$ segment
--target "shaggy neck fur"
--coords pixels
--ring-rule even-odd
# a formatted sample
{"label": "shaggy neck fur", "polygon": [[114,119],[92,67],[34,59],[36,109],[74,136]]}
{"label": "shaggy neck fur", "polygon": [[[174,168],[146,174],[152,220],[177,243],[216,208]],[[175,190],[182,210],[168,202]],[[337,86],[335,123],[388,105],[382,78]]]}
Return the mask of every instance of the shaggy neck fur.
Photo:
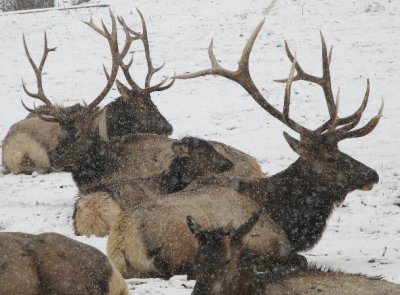
{"label": "shaggy neck fur", "polygon": [[80,157],[78,163],[71,172],[74,180],[79,188],[82,190],[96,180],[101,177],[111,174],[115,169],[115,163],[117,162],[119,149],[117,144],[110,142],[106,142],[100,139],[100,137],[97,133],[90,137],[88,144],[89,145],[88,152]]}
{"label": "shaggy neck fur", "polygon": [[292,246],[294,251],[301,251],[312,248],[320,239],[325,228],[327,220],[334,208],[334,204],[344,199],[347,194],[341,187],[330,182],[321,175],[313,172],[308,163],[300,158],[285,170],[266,179],[251,182],[243,181],[240,184],[238,190],[250,196],[258,201],[266,209],[268,213],[285,231]]}

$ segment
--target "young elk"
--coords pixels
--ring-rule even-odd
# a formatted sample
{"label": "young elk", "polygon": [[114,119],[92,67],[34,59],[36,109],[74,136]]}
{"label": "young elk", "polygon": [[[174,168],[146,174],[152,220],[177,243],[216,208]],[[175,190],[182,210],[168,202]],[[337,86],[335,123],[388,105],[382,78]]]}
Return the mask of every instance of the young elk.
{"label": "young elk", "polygon": [[[296,60],[285,41],[286,52],[292,64],[289,78],[278,82],[286,82],[283,111],[282,113],[269,103],[254,84],[249,71],[249,59],[252,48],[264,21],[262,21],[251,35],[243,51],[237,71],[229,71],[220,66],[213,52],[213,43],[211,42],[208,51],[211,62],[211,68],[193,73],[177,76],[178,79],[186,79],[210,75],[216,75],[225,77],[241,85],[260,106],[274,117],[300,135],[300,141],[283,132],[288,145],[301,157],[283,171],[266,179],[234,182],[233,189],[254,199],[261,204],[272,218],[281,226],[288,236],[294,250],[299,251],[311,248],[319,241],[326,225],[327,220],[335,206],[343,202],[348,193],[358,189],[363,190],[370,190],[379,180],[377,172],[339,150],[338,144],[341,140],[365,136],[375,128],[381,118],[383,107],[383,102],[378,114],[374,117],[364,126],[355,130],[367,105],[370,89],[369,80],[362,104],[356,112],[346,117],[338,117],[339,95],[334,98],[331,84],[330,66],[332,50],[328,53],[324,39],[321,33],[323,76],[317,77],[306,73]],[[330,116],[328,120],[315,130],[311,130],[298,123],[289,117],[289,111],[292,83],[299,80],[306,81],[320,86],[324,93]]]}
{"label": "young elk", "polygon": [[[51,171],[47,152],[57,146],[59,137],[63,138],[70,136],[70,133],[79,132],[85,122],[92,120],[89,128],[94,129],[100,125],[104,136],[121,136],[127,134],[150,133],[164,135],[171,135],[172,127],[159,111],[152,101],[150,96],[152,92],[165,90],[172,86],[174,81],[166,85],[164,81],[153,86],[150,85],[151,77],[163,67],[154,68],[151,61],[146,26],[142,15],[139,11],[143,27],[143,34],[136,33],[125,25],[125,21],[121,18],[117,19],[123,27],[127,39],[122,50],[119,54],[117,39],[116,22],[114,17],[110,10],[112,22],[112,32],[99,29],[92,21],[85,23],[108,40],[113,59],[111,74],[106,73],[108,83],[99,96],[88,107],[77,104],[72,107],[57,107],[55,111],[44,93],[42,82],[42,72],[48,54],[56,49],[47,47],[47,40],[45,35],[45,49],[39,67],[35,64],[30,55],[24,38],[23,37],[25,51],[30,63],[34,70],[38,86],[38,94],[31,93],[23,86],[25,92],[30,96],[44,102],[45,106],[34,110],[24,107],[31,112],[26,118],[14,124],[10,129],[3,142],[3,165],[7,171],[14,173],[31,173],[35,171],[43,174]],[[133,80],[129,72],[132,61],[127,64],[123,63],[123,58],[128,53],[131,43],[139,38],[144,45],[148,69],[144,89],[140,88]],[[128,88],[117,80],[117,88],[122,96],[105,106],[101,116],[97,117],[100,113],[94,112],[96,116],[92,116],[94,111],[110,90],[116,78],[119,65],[123,70],[124,74],[132,89]],[[52,120],[49,116],[53,116],[57,120]],[[131,31],[135,36],[129,35]]]}
{"label": "young elk", "polygon": [[128,295],[128,288],[120,273],[116,271],[105,255],[95,248],[54,233],[47,233],[35,235],[21,233],[1,232],[0,237],[0,289],[2,295],[22,294],[27,295],[55,294],[62,295],[79,295],[83,294],[104,295]]}
{"label": "young elk", "polygon": [[[108,257],[124,277],[168,277],[178,274],[187,274],[192,275],[197,244],[196,240],[189,230],[186,223],[186,217],[190,215],[204,225],[210,228],[223,227],[231,222],[232,226],[240,226],[254,211],[260,211],[260,205],[249,197],[239,194],[232,189],[209,185],[192,190],[188,189],[172,194],[167,197],[144,202],[138,206],[134,210],[123,212],[111,228],[107,248]],[[304,264],[304,259],[290,250],[290,245],[284,232],[266,213],[262,212],[257,223],[243,242],[244,247],[250,252],[264,258],[269,266],[286,267],[293,265]]]}
{"label": "young elk", "polygon": [[244,237],[248,234],[259,219],[260,213],[253,213],[251,217],[236,229],[224,227],[209,229],[204,229],[192,216],[187,216],[187,225],[197,241],[197,248],[194,260],[194,272],[196,276],[196,284],[191,295],[213,295],[258,294],[255,292],[254,277],[245,275],[244,269],[241,265],[241,254],[243,246],[242,241]]}
{"label": "young elk", "polygon": [[321,269],[311,266],[305,269],[289,269],[288,274],[282,273],[277,273],[272,270],[256,270],[257,266],[252,263],[252,259],[248,259],[248,254],[244,249],[242,242],[257,221],[258,214],[253,214],[253,216],[236,230],[223,228],[209,229],[203,229],[192,217],[188,216],[188,225],[198,243],[195,264],[196,283],[192,295],[254,295],[258,294],[273,295],[315,295],[319,294],[372,295],[385,294],[389,295],[400,294],[400,285],[392,283],[376,278]]}

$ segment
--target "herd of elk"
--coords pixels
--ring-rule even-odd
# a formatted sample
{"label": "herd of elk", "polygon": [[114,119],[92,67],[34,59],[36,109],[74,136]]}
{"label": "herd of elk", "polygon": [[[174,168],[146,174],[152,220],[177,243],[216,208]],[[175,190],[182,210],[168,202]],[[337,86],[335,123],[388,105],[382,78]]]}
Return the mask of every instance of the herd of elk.
{"label": "herd of elk", "polygon": [[[193,265],[195,242],[186,229],[185,217],[191,214],[209,226],[220,227],[230,220],[239,225],[245,216],[256,210],[263,209],[268,217],[256,227],[258,232],[274,232],[274,235],[250,234],[248,238],[255,237],[255,243],[248,241],[245,245],[245,249],[262,257],[273,264],[275,259],[280,261],[279,265],[301,266],[306,260],[295,252],[309,249],[315,245],[321,237],[328,219],[336,204],[342,203],[348,193],[357,189],[370,189],[379,180],[376,172],[339,151],[337,144],[340,140],[366,135],[374,129],[381,117],[382,107],[376,116],[363,127],[355,129],[367,104],[369,92],[369,84],[362,104],[358,111],[345,118],[338,117],[338,96],[335,103],[332,93],[329,66],[330,58],[322,35],[322,59],[324,76],[320,78],[304,73],[286,45],[286,51],[292,62],[292,67],[286,83],[283,113],[276,110],[263,98],[258,97],[256,89],[249,75],[248,61],[253,44],[263,23],[261,23],[251,36],[243,52],[238,71],[233,73],[223,69],[218,65],[210,47],[209,52],[213,68],[195,73],[177,76],[178,79],[192,78],[209,74],[216,74],[233,79],[244,87],[254,87],[249,93],[262,104],[266,111],[273,114],[293,130],[301,134],[301,142],[284,133],[285,137],[292,149],[301,157],[283,171],[267,178],[263,178],[207,177],[199,178],[182,191],[171,194],[166,198],[144,202],[122,216],[111,229],[108,245],[108,255],[124,276],[147,276],[154,273],[164,276],[169,276],[190,270]],[[312,81],[323,88],[328,108],[332,112],[329,119],[313,132],[288,117],[292,81],[301,79]],[[293,76],[296,68],[297,75]]]}
{"label": "herd of elk", "polygon": [[[42,72],[49,53],[56,50],[48,47],[46,34],[44,38],[44,50],[39,66],[33,60],[23,37],[25,52],[36,76],[37,93],[30,92],[23,83],[25,94],[44,103],[41,107],[31,109],[22,104],[30,113],[25,119],[13,125],[3,142],[3,165],[9,172],[18,173],[46,172],[63,170],[71,173],[79,191],[73,214],[74,229],[77,235],[109,236],[107,247],[108,259],[97,250],[56,234],[31,235],[19,233],[0,233],[0,251],[6,254],[0,264],[0,287],[20,279],[18,273],[24,271],[26,294],[128,294],[122,277],[169,277],[176,274],[185,274],[197,279],[193,295],[218,294],[335,294],[339,284],[349,285],[348,294],[375,294],[380,287],[388,294],[399,293],[398,285],[364,276],[322,271],[308,266],[305,258],[297,252],[312,248],[320,239],[335,205],[339,204],[354,190],[370,190],[379,180],[377,172],[340,151],[337,145],[341,140],[366,136],[377,126],[383,111],[383,103],[377,115],[362,127],[357,128],[368,102],[370,87],[368,80],[364,99],[357,111],[347,117],[339,117],[339,91],[335,98],[332,88],[330,69],[332,50],[328,50],[321,33],[323,77],[314,76],[305,72],[285,42],[286,53],[292,64],[288,78],[276,81],[286,84],[282,112],[272,106],[255,85],[250,75],[249,64],[250,53],[264,22],[257,26],[244,47],[237,70],[233,71],[222,68],[214,54],[212,41],[208,50],[211,67],[197,72],[179,75],[152,85],[152,77],[164,67],[153,67],[146,24],[142,13],[138,10],[142,27],[141,33],[130,28],[122,17],[115,18],[110,10],[112,29],[108,30],[102,22],[102,29],[91,20],[86,24],[106,39],[111,52],[112,64],[110,74],[104,67],[107,83],[98,96],[86,105],[77,104],[67,107],[56,106],[45,95],[42,82]],[[191,79],[207,75],[221,76],[240,84],[264,110],[301,136],[299,141],[284,132],[285,139],[299,158],[285,170],[267,177],[253,157],[225,144],[188,136],[180,139],[171,139],[172,127],[151,100],[151,92],[168,90],[178,79]],[[300,80],[315,84],[322,88],[330,118],[313,131],[289,117],[292,83]],[[139,39],[144,48],[147,70],[143,88],[135,82],[129,71],[134,61],[124,62],[132,43]],[[115,83],[121,96],[103,108],[98,107]],[[126,37],[123,48],[118,48],[117,21],[121,26]],[[120,68],[129,87],[116,80]],[[14,294],[16,284],[10,284],[5,294]]]}
{"label": "herd of elk", "polygon": [[[77,234],[104,236],[117,215],[109,212],[116,212],[133,207],[142,200],[134,191],[145,189],[154,193],[146,194],[152,196],[156,194],[171,193],[182,189],[199,176],[218,174],[237,177],[265,177],[257,161],[252,157],[234,148],[221,143],[190,137],[186,137],[179,140],[156,134],[145,133],[116,136],[110,136],[110,126],[116,126],[119,118],[114,114],[113,124],[108,124],[108,118],[104,114],[112,103],[104,109],[97,109],[98,105],[110,88],[104,89],[101,95],[86,106],[79,105],[61,108],[56,106],[44,95],[41,80],[41,70],[37,71],[34,62],[29,58],[37,74],[38,93],[29,95],[44,102],[45,106],[31,111],[46,121],[58,122],[61,127],[57,146],[48,151],[49,164],[53,169],[71,172],[74,180],[83,196],[78,197],[74,217],[75,230]],[[126,42],[123,50],[119,53],[115,18],[111,12],[112,26],[111,34],[104,27],[103,31],[90,20],[89,26],[108,40],[113,58],[112,74],[107,75],[108,85],[115,80],[118,66],[122,68],[126,79],[135,91],[135,96],[144,97],[143,101],[151,102],[149,94],[153,91],[161,91],[170,87],[174,80],[164,87],[166,79],[154,86],[150,86],[152,75],[160,69],[152,67],[146,26],[143,15],[139,12],[142,21],[143,33],[138,33],[128,27],[122,17],[118,19],[126,34]],[[148,68],[144,89],[140,90],[129,74],[130,61],[127,65],[122,61],[132,40],[137,38],[143,41]],[[160,113],[154,120],[144,119],[139,131],[156,133],[160,126],[165,126]],[[146,110],[141,116],[150,116],[155,110],[142,103],[142,108],[135,108],[136,111]],[[46,41],[41,67],[43,67],[49,50]],[[125,115],[122,121],[126,127],[128,119]],[[155,186],[153,178],[157,178],[159,185]],[[119,82],[119,89],[124,86]],[[141,119],[138,114],[135,119]]]}

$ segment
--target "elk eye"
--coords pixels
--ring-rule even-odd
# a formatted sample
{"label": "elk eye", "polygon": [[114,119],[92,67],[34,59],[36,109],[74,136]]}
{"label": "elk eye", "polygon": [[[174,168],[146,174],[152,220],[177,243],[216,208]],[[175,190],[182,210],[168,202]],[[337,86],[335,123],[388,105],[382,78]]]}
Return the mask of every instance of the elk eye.
{"label": "elk eye", "polygon": [[334,156],[330,155],[329,154],[326,158],[327,162],[331,163],[335,162],[335,160]]}

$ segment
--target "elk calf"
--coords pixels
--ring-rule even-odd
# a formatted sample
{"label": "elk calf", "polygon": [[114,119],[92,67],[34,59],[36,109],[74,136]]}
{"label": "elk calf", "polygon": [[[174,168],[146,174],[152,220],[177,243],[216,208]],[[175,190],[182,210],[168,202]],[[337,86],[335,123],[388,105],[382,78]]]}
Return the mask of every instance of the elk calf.
{"label": "elk calf", "polygon": [[128,295],[128,290],[126,284],[118,271],[116,271],[105,255],[95,248],[54,233],[47,233],[36,235],[1,232],[0,237],[0,289],[2,295],[24,294],[29,295],[51,294],[66,295],[79,295],[83,294],[104,295]]}
{"label": "elk calf", "polygon": [[[193,190],[189,189],[169,195],[164,198],[160,198],[140,204],[137,208],[130,212],[123,212],[118,220],[112,227],[109,236],[107,250],[108,256],[124,277],[169,277],[176,274],[185,273],[192,274],[194,258],[196,250],[196,240],[190,232],[186,224],[186,216],[191,215],[209,228],[221,227],[232,221],[232,226],[239,226],[252,212],[260,210],[260,206],[248,197],[244,197],[232,190],[215,186],[208,186]],[[251,252],[257,253],[263,257],[268,257],[270,262],[275,261],[288,261],[296,257],[291,250],[286,236],[280,228],[264,212],[260,215],[260,219],[244,242],[245,247]]]}

